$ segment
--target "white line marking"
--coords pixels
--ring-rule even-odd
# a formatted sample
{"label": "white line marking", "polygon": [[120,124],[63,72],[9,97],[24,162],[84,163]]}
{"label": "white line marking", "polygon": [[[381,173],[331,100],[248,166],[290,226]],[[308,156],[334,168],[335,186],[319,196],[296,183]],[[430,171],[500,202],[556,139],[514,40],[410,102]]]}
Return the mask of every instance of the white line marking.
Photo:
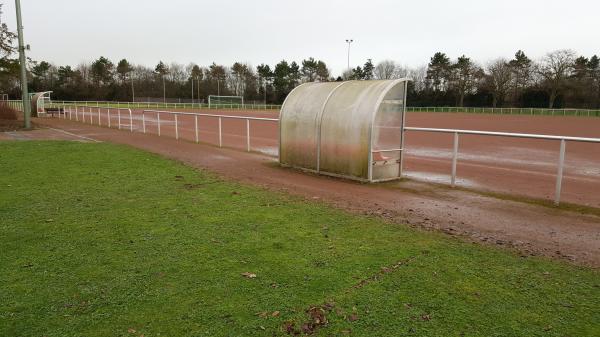
{"label": "white line marking", "polygon": [[57,129],[48,127],[48,129],[59,132],[61,132],[68,135],[80,138],[91,141],[100,143],[101,141],[88,137],[75,134],[61,129]]}

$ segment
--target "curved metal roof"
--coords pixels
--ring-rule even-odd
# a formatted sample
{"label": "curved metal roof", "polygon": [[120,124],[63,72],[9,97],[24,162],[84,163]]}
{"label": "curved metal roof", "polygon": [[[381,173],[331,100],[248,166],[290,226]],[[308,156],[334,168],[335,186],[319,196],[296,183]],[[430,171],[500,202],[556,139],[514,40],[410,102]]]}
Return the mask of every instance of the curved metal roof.
{"label": "curved metal roof", "polygon": [[[280,115],[280,160],[281,164],[333,175],[372,181],[381,179],[372,175],[374,139],[378,131],[373,129],[378,113],[397,117],[393,123],[402,124],[407,79],[396,80],[388,80],[306,83],[295,88],[287,97],[282,107]],[[387,106],[391,103],[394,107],[390,110]]]}

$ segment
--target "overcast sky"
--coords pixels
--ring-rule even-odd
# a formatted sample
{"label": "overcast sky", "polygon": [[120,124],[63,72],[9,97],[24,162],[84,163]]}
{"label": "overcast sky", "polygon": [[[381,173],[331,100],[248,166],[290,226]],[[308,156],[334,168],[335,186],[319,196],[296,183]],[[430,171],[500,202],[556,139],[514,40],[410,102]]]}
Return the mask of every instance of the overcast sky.
{"label": "overcast sky", "polygon": [[[28,55],[36,60],[46,60],[59,65],[90,61],[102,55],[115,61],[125,57],[133,63],[153,66],[160,61],[208,65],[213,62],[229,65],[236,61],[247,62],[255,66],[264,62],[272,65],[283,59],[299,61],[311,56],[326,62],[337,76],[346,68],[347,45],[344,40],[352,37],[351,66],[362,65],[368,57],[376,61],[391,59],[407,66],[418,66],[426,64],[435,51],[443,51],[453,59],[464,54],[483,64],[496,57],[510,58],[520,48],[533,58],[539,58],[548,51],[567,48],[587,56],[600,53],[600,0],[455,0],[451,1],[433,0],[394,1],[390,0],[213,0],[209,1],[157,0],[22,0],[26,43],[32,46]],[[14,1],[0,0],[4,5],[3,22],[16,29]]]}

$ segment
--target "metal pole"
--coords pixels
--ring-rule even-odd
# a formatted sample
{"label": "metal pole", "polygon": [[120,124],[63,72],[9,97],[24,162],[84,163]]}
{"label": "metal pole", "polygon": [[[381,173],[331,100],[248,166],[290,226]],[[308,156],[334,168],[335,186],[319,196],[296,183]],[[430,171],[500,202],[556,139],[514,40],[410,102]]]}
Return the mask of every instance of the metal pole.
{"label": "metal pole", "polygon": [[99,106],[98,109],[98,125],[101,126],[101,110]]}
{"label": "metal pole", "polygon": [[198,123],[198,117],[197,115],[193,116],[195,117],[195,138],[197,144],[199,141]]}
{"label": "metal pole", "polygon": [[129,110],[130,126],[130,132],[133,132],[133,122],[132,113],[131,109],[127,109]]}
{"label": "metal pole", "polygon": [[222,147],[222,119],[223,118],[219,117],[218,122],[219,139],[219,147]]}
{"label": "metal pole", "polygon": [[26,47],[24,44],[23,29],[21,13],[21,9],[20,0],[15,0],[17,23],[18,39],[18,43],[20,70],[20,75],[22,95],[24,121],[24,125],[26,129],[31,128],[31,103],[29,98],[27,78],[26,67],[26,57],[25,53]]}
{"label": "metal pole", "polygon": [[560,145],[558,168],[556,184],[556,189],[554,203],[557,207],[559,205],[560,201],[561,192],[562,186],[563,171],[564,167],[565,153],[566,143],[564,139],[562,139]]}
{"label": "metal pole", "polygon": [[162,135],[161,134],[160,123],[160,113],[157,113],[157,122],[158,132],[158,136]]}
{"label": "metal pole", "polygon": [[458,132],[455,132],[454,135],[453,157],[452,162],[452,167],[451,186],[454,187],[456,183],[457,160],[458,158],[459,136]]}
{"label": "metal pole", "polygon": [[110,108],[107,108],[107,112],[108,124],[109,129],[111,126],[111,119],[110,112]]}
{"label": "metal pole", "polygon": [[120,131],[121,127],[121,111],[120,109],[116,110],[118,111],[118,128]]}
{"label": "metal pole", "polygon": [[349,71],[350,67],[350,49],[351,43],[355,40],[351,39],[346,39],[346,41],[348,44],[347,62],[347,68]]}
{"label": "metal pole", "polygon": [[178,115],[176,114],[174,114],[175,127],[175,131],[176,139],[177,140],[179,139],[178,124]]}
{"label": "metal pole", "polygon": [[146,132],[146,128],[145,117],[145,113],[146,112],[142,111],[142,117],[143,131],[144,135]]}
{"label": "metal pole", "polygon": [[247,143],[247,152],[250,152],[250,120],[248,119],[246,119],[246,125]]}

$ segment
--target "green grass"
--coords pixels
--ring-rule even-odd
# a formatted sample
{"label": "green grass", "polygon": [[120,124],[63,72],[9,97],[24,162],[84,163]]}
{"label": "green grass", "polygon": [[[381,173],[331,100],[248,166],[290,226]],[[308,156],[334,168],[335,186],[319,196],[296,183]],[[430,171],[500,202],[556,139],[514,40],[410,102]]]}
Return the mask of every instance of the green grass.
{"label": "green grass", "polygon": [[[539,258],[523,258],[511,252],[467,243],[439,234],[412,229],[373,218],[355,216],[315,203],[221,180],[212,175],[138,150],[106,144],[63,142],[0,142],[0,329],[0,336],[286,336],[285,327],[294,324],[295,330],[310,320],[307,311],[314,306],[325,306],[328,324],[315,327],[315,336],[600,336],[599,272]],[[242,277],[243,272],[256,273],[256,278]]]}

